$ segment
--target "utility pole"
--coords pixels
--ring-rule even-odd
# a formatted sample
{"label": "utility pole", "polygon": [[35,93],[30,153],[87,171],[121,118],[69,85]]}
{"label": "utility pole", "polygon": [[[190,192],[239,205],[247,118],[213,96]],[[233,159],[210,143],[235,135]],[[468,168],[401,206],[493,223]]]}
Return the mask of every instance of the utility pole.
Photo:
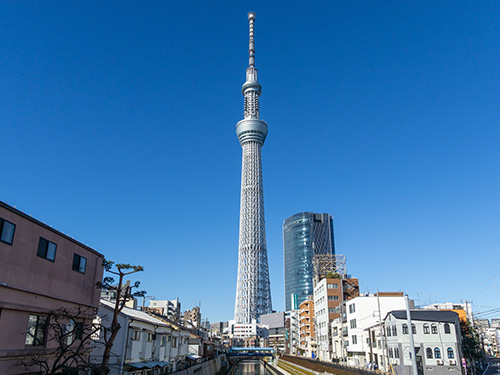
{"label": "utility pole", "polygon": [[413,375],[418,375],[418,371],[417,366],[415,349],[414,342],[413,331],[410,313],[409,303],[409,299],[408,295],[405,296],[406,306],[407,324],[408,324],[410,344],[410,355],[412,363]]}

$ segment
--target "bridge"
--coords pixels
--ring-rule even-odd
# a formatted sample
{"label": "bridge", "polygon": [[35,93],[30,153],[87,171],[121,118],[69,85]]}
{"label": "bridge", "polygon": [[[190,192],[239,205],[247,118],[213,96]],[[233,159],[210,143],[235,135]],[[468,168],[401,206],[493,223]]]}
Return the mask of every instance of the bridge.
{"label": "bridge", "polygon": [[267,356],[274,357],[276,351],[272,348],[249,347],[235,347],[229,349],[228,355],[232,357],[265,357]]}

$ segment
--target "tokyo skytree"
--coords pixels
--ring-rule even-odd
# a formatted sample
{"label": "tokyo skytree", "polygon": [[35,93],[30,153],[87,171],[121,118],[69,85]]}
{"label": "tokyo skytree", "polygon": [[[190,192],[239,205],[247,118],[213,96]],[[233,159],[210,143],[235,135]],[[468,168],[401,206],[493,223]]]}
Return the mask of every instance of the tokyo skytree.
{"label": "tokyo skytree", "polygon": [[238,122],[236,126],[236,132],[242,148],[242,166],[239,241],[239,252],[237,286],[234,320],[238,323],[251,323],[253,319],[259,321],[260,315],[272,312],[267,252],[265,228],[261,149],[264,143],[268,130],[267,123],[259,119],[259,97],[261,93],[261,86],[257,80],[257,71],[255,65],[254,23],[256,14],[252,12],[248,13],[249,26],[249,66],[246,70],[246,81],[241,88],[244,96],[244,119]]}

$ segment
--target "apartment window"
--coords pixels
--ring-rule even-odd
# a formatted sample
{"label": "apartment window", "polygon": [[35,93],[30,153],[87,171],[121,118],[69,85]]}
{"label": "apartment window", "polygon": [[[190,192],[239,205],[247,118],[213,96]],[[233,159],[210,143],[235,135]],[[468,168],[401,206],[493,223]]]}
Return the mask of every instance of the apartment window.
{"label": "apartment window", "polygon": [[386,327],[386,334],[389,338],[391,335],[391,327]]}
{"label": "apartment window", "polygon": [[173,337],[172,340],[172,347],[174,347],[174,349],[177,345],[177,337]]}
{"label": "apartment window", "polygon": [[434,356],[436,359],[440,359],[441,357],[441,353],[440,348],[436,347],[434,350]]}
{"label": "apartment window", "polygon": [[134,330],[133,334],[132,339],[133,340],[139,341],[140,340],[140,336],[141,332],[138,330]]}
{"label": "apartment window", "polygon": [[353,335],[352,338],[352,344],[357,344],[357,335]]}
{"label": "apartment window", "polygon": [[432,359],[433,358],[432,349],[430,348],[426,348],[426,356],[428,359]]}
{"label": "apartment window", "polygon": [[389,348],[388,351],[389,358],[393,358],[393,349],[391,348]]}
{"label": "apartment window", "polygon": [[37,255],[40,257],[44,258],[51,261],[55,261],[56,250],[57,246],[56,244],[45,239],[41,237],[40,238]]}
{"label": "apartment window", "polygon": [[350,319],[350,326],[351,328],[355,328],[357,327],[356,323],[356,319],[352,319],[351,321]]}
{"label": "apartment window", "polygon": [[355,311],[355,304],[353,303],[354,304],[349,305],[349,311],[350,313],[354,313]]}
{"label": "apartment window", "polygon": [[74,255],[72,269],[79,272],[84,274],[85,273],[87,260],[86,258],[79,255],[75,253]]}
{"label": "apartment window", "polygon": [[437,334],[438,332],[437,327],[434,323],[431,327],[431,333],[433,334]]}
{"label": "apartment window", "polygon": [[403,324],[402,326],[402,330],[403,334],[408,334],[408,326],[407,324]]}
{"label": "apartment window", "polygon": [[153,334],[148,332],[147,335],[147,341],[149,342],[153,341]]}
{"label": "apartment window", "polygon": [[29,315],[27,335],[26,334],[25,345],[34,346],[41,346],[45,345],[46,335],[46,329],[48,317],[46,316],[33,315]]}
{"label": "apartment window", "polygon": [[161,347],[165,347],[166,346],[167,338],[166,336],[161,336],[161,341],[160,345]]}
{"label": "apartment window", "polygon": [[394,351],[394,356],[395,358],[399,358],[399,348],[395,348]]}
{"label": "apartment window", "polygon": [[423,329],[424,334],[428,334],[430,333],[429,326],[428,324],[424,324]]}
{"label": "apartment window", "polygon": [[447,350],[447,355],[449,359],[454,359],[454,352],[452,348],[450,346]]}
{"label": "apartment window", "polygon": [[412,333],[415,334],[416,334],[416,328],[414,324],[412,324]]}
{"label": "apartment window", "polygon": [[328,296],[328,300],[331,301],[337,301],[339,300],[339,296],[335,295],[331,296]]}
{"label": "apartment window", "polygon": [[329,313],[334,313],[335,311],[334,312],[335,308],[331,307],[329,307],[328,310]]}
{"label": "apartment window", "polygon": [[328,283],[327,286],[328,289],[338,289],[338,284],[336,283]]}
{"label": "apartment window", "polygon": [[15,224],[0,218],[0,241],[10,245],[12,245],[15,229]]}
{"label": "apartment window", "polygon": [[392,336],[397,336],[397,328],[394,324],[394,326],[392,326]]}
{"label": "apartment window", "polygon": [[451,333],[450,326],[448,323],[445,323],[444,326],[444,332],[445,334],[449,334]]}

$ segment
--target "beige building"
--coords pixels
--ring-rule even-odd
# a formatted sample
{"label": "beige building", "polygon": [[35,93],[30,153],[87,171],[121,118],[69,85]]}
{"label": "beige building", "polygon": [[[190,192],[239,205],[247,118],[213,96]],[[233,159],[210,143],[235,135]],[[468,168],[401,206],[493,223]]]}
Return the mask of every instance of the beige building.
{"label": "beige building", "polygon": [[315,347],[314,315],[314,304],[312,296],[308,296],[310,297],[299,305],[300,339],[300,348],[307,357],[311,357]]}
{"label": "beige building", "polygon": [[[75,312],[79,310],[78,317],[67,323],[69,328],[92,322],[99,306],[100,291],[96,287],[96,282],[102,280],[103,268],[103,256],[93,249],[0,201],[0,374],[5,375],[26,373],[31,371],[19,365],[33,353],[45,357],[50,356],[57,344],[51,338],[51,331],[47,328],[55,322],[54,318],[62,308]],[[76,332],[73,345],[78,345],[80,341]]]}

